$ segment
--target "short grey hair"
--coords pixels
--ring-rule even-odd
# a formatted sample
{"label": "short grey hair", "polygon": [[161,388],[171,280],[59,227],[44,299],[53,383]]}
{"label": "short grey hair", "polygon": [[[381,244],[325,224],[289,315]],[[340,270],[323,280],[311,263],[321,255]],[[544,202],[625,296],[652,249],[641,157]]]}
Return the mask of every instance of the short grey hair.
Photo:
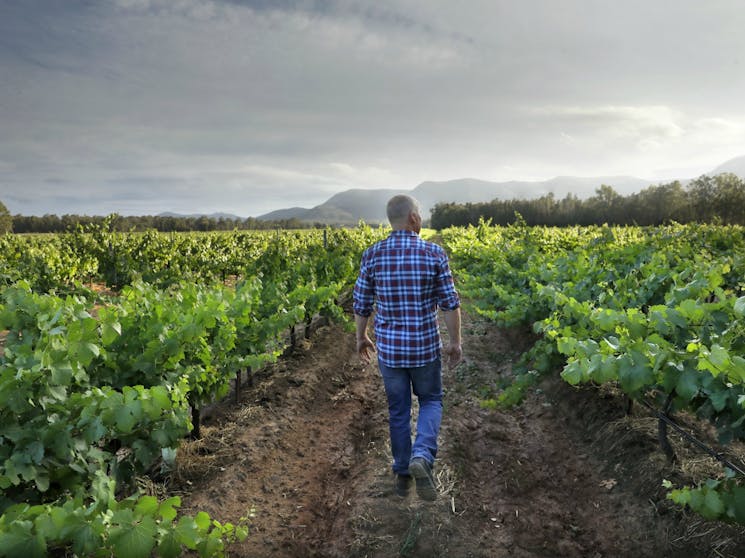
{"label": "short grey hair", "polygon": [[414,198],[408,195],[402,194],[393,197],[388,201],[386,209],[388,219],[391,225],[403,225],[405,224],[410,213],[413,211],[420,213],[420,209],[419,202]]}

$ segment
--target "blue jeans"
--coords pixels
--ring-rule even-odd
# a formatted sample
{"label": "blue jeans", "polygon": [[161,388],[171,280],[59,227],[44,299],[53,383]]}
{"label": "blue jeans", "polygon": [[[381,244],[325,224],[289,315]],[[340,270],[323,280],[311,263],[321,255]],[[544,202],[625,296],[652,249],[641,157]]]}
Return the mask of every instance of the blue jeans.
{"label": "blue jeans", "polygon": [[[391,368],[379,361],[379,366],[383,380],[388,401],[390,438],[393,457],[393,473],[408,474],[409,463],[412,458],[423,457],[431,466],[434,462],[437,451],[437,441],[442,415],[442,391],[441,360],[439,359],[420,367],[410,368]],[[412,388],[419,401],[419,415],[416,422],[416,435],[413,446],[411,436],[411,418]]]}

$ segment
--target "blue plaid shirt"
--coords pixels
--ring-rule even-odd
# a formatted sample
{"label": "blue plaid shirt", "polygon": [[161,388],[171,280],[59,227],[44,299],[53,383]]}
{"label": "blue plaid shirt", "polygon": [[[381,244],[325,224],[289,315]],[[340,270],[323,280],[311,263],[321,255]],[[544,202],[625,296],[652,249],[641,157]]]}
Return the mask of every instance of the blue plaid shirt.
{"label": "blue plaid shirt", "polygon": [[375,328],[376,342],[379,360],[387,366],[397,368],[420,367],[441,357],[441,345],[437,315],[438,306],[446,312],[460,307],[460,300],[455,288],[447,256],[440,246],[423,240],[414,232],[403,230],[394,231],[385,239],[376,243],[363,253],[359,274],[354,289],[354,314],[368,317],[376,304]]}

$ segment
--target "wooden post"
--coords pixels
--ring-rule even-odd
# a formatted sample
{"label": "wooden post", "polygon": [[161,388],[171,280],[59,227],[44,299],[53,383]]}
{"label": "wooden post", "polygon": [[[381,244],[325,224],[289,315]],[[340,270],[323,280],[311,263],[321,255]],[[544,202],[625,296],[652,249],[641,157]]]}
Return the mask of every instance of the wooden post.
{"label": "wooden post", "polygon": [[200,425],[201,409],[192,406],[192,419],[193,429],[191,433],[191,439],[197,439],[201,438]]}
{"label": "wooden post", "polygon": [[675,452],[669,442],[667,432],[667,422],[663,419],[667,417],[672,403],[673,397],[671,392],[667,397],[663,410],[659,413],[658,426],[658,439],[661,447],[668,459],[670,463],[674,462],[676,458]]}

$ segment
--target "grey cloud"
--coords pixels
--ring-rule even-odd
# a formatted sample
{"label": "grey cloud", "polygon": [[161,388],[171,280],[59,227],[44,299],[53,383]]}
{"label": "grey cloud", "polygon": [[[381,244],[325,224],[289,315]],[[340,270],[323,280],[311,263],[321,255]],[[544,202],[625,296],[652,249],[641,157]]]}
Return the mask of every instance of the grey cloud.
{"label": "grey cloud", "polygon": [[[0,199],[48,212],[71,202],[52,186],[65,184],[80,194],[79,204],[124,212],[176,204],[225,203],[248,215],[283,206],[318,203],[333,192],[350,187],[413,187],[420,181],[472,176],[487,179],[548,178],[557,173],[642,174],[653,168],[675,168],[677,158],[702,166],[729,158],[734,145],[745,145],[741,91],[745,89],[745,72],[737,71],[739,53],[745,52],[745,13],[734,3],[716,0],[703,9],[695,2],[658,3],[567,2],[474,0],[466,5],[428,0],[374,1],[111,0],[107,2],[0,1]],[[22,193],[38,189],[37,201]]]}

